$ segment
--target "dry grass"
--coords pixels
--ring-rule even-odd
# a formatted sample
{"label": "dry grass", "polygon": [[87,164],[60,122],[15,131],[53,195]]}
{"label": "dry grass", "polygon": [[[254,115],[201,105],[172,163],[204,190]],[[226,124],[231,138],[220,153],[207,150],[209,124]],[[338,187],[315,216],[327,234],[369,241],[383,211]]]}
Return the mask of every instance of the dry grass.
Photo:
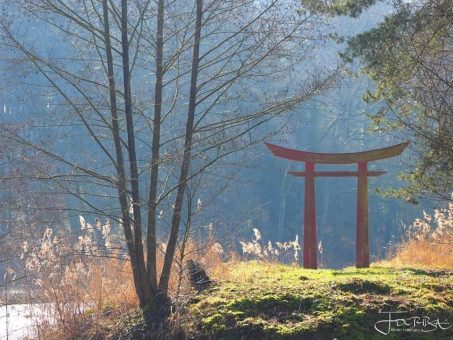
{"label": "dry grass", "polygon": [[58,284],[50,279],[42,279],[38,291],[45,296],[46,304],[41,306],[54,322],[38,324],[36,332],[39,339],[71,339],[80,338],[89,327],[91,335],[100,335],[106,332],[105,325],[106,319],[116,318],[136,307],[138,303],[131,278],[130,262],[120,259],[111,259],[105,258],[85,264],[85,272],[75,272],[74,268],[67,267],[71,274],[70,278]]}
{"label": "dry grass", "polygon": [[[68,252],[69,248],[63,246],[61,239],[57,242],[50,236],[36,252],[34,260],[39,264],[36,276],[40,291],[44,294],[46,301],[51,303],[48,307],[55,321],[54,325],[42,324],[37,328],[40,339],[107,338],[128,325],[118,325],[118,320],[126,320],[137,309],[138,303],[133,284],[130,263],[125,259],[94,256],[70,256],[62,256],[58,251]],[[280,248],[273,248],[271,244],[262,244],[255,232],[255,241],[242,244],[250,248],[251,243],[256,250],[259,244],[259,254],[254,254],[260,261],[260,266],[241,266],[242,257],[233,252],[227,256],[219,244],[211,237],[206,243],[201,245],[189,238],[183,246],[179,248],[174,262],[169,285],[169,293],[176,306],[173,319],[176,324],[183,322],[185,316],[178,313],[194,294],[188,279],[186,262],[191,259],[201,263],[213,280],[222,283],[253,284],[257,276],[275,276],[275,268],[280,268],[270,263],[277,261],[272,256],[272,252],[280,251],[278,255],[284,254]],[[408,231],[406,240],[395,251],[392,257],[379,265],[389,267],[414,267],[434,269],[453,269],[453,203],[446,209],[435,211],[432,216],[425,213],[423,219],[417,219]],[[97,248],[86,239],[82,239],[78,246],[86,253],[97,255]],[[158,268],[162,267],[164,252],[158,251]],[[222,262],[222,257],[228,257],[228,263]],[[290,258],[297,257],[298,248],[295,255],[290,253]],[[294,247],[285,248],[283,243],[284,250],[291,251]],[[244,256],[252,256],[243,249]]]}
{"label": "dry grass", "polygon": [[427,269],[445,269],[449,270],[453,269],[453,237],[449,236],[440,242],[435,242],[426,239],[420,240],[416,239],[412,239],[404,243],[396,250],[396,254],[389,260],[382,263],[386,266],[393,267],[415,267]]}
{"label": "dry grass", "polygon": [[425,213],[423,219],[418,219],[409,227],[406,239],[394,252],[390,259],[378,264],[393,267],[415,267],[427,269],[445,269],[449,270],[453,269],[453,203],[449,203],[447,208],[439,210],[435,210],[432,215]]}
{"label": "dry grass", "polygon": [[[42,305],[43,312],[54,322],[40,322],[36,329],[38,339],[47,339],[107,338],[124,326],[118,324],[118,320],[127,319],[129,314],[137,310],[138,302],[133,283],[130,262],[115,251],[108,252],[107,257],[100,249],[106,249],[94,242],[91,232],[87,232],[75,244],[54,235],[50,229],[40,245],[24,253],[27,269],[35,284],[36,294],[47,303]],[[190,259],[200,262],[209,273],[221,264],[222,247],[212,239],[201,245],[190,239],[185,242],[184,248],[179,247],[177,257],[173,265],[169,286],[169,294],[176,305],[174,319],[178,318],[180,307],[186,303],[193,294],[188,278],[186,262]],[[158,268],[162,267],[164,253],[159,251],[157,260]],[[117,244],[112,248],[119,249]]]}

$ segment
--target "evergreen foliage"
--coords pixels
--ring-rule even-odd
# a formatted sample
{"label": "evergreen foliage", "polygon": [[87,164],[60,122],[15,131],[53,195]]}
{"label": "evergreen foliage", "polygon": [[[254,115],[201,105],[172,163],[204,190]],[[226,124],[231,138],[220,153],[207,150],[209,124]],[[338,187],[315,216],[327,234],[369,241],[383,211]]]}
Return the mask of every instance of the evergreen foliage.
{"label": "evergreen foliage", "polygon": [[384,101],[385,105],[372,117],[375,130],[411,131],[414,141],[414,148],[419,156],[411,164],[410,171],[402,177],[410,183],[407,187],[394,193],[411,200],[424,193],[434,193],[447,200],[453,187],[452,175],[453,171],[453,122],[452,114],[453,96],[453,65],[452,61],[453,7],[449,0],[426,0],[397,4],[394,13],[390,15],[377,27],[350,39],[348,51],[342,56],[349,62],[358,57],[364,64],[363,71],[377,83],[375,90],[364,94],[364,100],[372,102]]}

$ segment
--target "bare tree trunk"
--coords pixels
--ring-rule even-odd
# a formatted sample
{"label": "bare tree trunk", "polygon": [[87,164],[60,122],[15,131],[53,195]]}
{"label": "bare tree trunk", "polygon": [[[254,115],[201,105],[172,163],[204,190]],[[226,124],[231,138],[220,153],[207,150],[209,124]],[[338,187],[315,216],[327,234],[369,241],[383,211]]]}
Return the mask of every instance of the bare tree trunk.
{"label": "bare tree trunk", "polygon": [[122,54],[123,66],[122,64],[124,87],[124,105],[126,120],[127,135],[128,143],[127,148],[129,157],[132,195],[134,236],[134,246],[135,248],[139,279],[141,283],[143,292],[142,299],[140,303],[143,307],[151,298],[151,284],[146,274],[146,270],[142,240],[141,211],[140,206],[139,183],[136,154],[134,126],[132,112],[131,86],[130,75],[129,52],[128,21],[128,9],[127,0],[122,0],[121,20],[122,46]]}
{"label": "bare tree trunk", "polygon": [[151,164],[150,183],[148,206],[148,218],[147,241],[147,269],[149,280],[152,286],[157,288],[156,252],[156,213],[159,164],[160,150],[160,135],[161,123],[162,101],[163,79],[163,35],[164,13],[164,0],[158,0],[157,28],[156,59],[156,76],[155,93],[154,110],[153,131]]}
{"label": "bare tree trunk", "polygon": [[182,207],[190,166],[192,146],[193,129],[194,123],[196,105],[197,91],[197,80],[199,69],[199,64],[200,42],[203,8],[203,4],[202,0],[196,0],[196,17],[192,64],[190,93],[185,135],[184,150],[181,168],[172,219],[170,235],[165,256],[161,277],[159,283],[159,288],[165,293],[167,293],[172,263],[176,247],[176,243],[178,236],[181,218]]}
{"label": "bare tree trunk", "polygon": [[109,83],[110,105],[112,125],[112,132],[115,148],[117,161],[116,168],[118,179],[116,184],[118,191],[121,210],[122,222],[131,263],[135,288],[138,296],[141,303],[145,302],[145,298],[139,271],[137,256],[135,249],[132,231],[132,224],[128,209],[126,180],[123,153],[122,154],[121,140],[119,128],[117,102],[112,51],[110,35],[110,30],[108,8],[107,0],[103,0],[103,10],[104,32],[105,47],[107,56],[107,74]]}
{"label": "bare tree trunk", "polygon": [[289,166],[286,166],[285,169],[284,175],[281,180],[280,197],[279,199],[280,201],[278,213],[277,237],[278,241],[283,239],[283,231],[285,224],[287,201],[287,199],[288,193],[291,187],[287,182],[292,180],[293,179],[288,179],[288,174]]}

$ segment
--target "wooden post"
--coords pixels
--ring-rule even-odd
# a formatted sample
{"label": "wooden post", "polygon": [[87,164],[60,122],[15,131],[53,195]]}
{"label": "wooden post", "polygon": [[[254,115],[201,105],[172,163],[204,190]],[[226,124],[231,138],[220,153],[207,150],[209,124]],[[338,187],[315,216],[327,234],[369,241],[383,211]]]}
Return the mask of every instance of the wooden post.
{"label": "wooden post", "polygon": [[368,224],[368,207],[367,172],[367,162],[358,162],[358,184],[357,207],[356,253],[356,268],[368,268],[370,263],[369,256],[369,247]]}
{"label": "wooden post", "polygon": [[304,256],[303,263],[304,268],[317,269],[317,244],[316,227],[315,184],[315,180],[314,163],[306,162],[305,165],[305,189],[304,212],[304,247],[303,252]]}

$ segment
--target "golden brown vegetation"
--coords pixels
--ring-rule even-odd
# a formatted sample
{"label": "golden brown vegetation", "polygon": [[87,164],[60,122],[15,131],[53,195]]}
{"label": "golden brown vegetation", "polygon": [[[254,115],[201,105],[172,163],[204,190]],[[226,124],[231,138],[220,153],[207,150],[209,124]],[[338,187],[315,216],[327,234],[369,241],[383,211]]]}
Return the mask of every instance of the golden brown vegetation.
{"label": "golden brown vegetation", "polygon": [[[25,249],[25,258],[28,271],[35,276],[36,287],[47,304],[43,304],[54,323],[42,323],[36,328],[40,339],[108,338],[126,330],[141,319],[138,303],[133,284],[130,264],[127,258],[121,255],[121,246],[113,241],[109,235],[109,226],[98,224],[91,226],[82,219],[81,224],[84,235],[74,244],[52,235],[52,231],[48,230],[39,246],[34,249]],[[254,230],[254,239],[250,242],[241,242],[243,257],[234,252],[225,256],[223,248],[211,237],[205,244],[200,244],[189,238],[180,247],[174,262],[169,288],[174,305],[172,322],[178,330],[188,317],[179,313],[194,294],[189,282],[186,263],[190,259],[197,261],[206,269],[213,280],[225,284],[232,282],[243,285],[252,284],[258,274],[253,268],[261,272],[277,268],[275,262],[286,259],[288,263],[297,261],[299,249],[297,240],[281,244],[264,243],[258,230]],[[377,265],[389,267],[414,267],[434,269],[453,269],[453,203],[447,209],[437,210],[431,215],[424,213],[424,217],[415,221],[408,229],[406,240],[396,250],[389,260]],[[240,266],[244,259],[258,259],[261,266]],[[96,242],[93,231],[97,228],[102,235],[101,246]],[[164,252],[158,252],[158,264],[162,265]],[[222,257],[228,257],[228,263],[222,262]]]}
{"label": "golden brown vegetation", "polygon": [[450,203],[446,209],[437,210],[431,215],[424,212],[424,217],[415,221],[408,229],[406,240],[395,250],[394,254],[389,260],[382,263],[387,266],[400,267],[408,266],[413,267],[439,269],[453,269],[453,203]]}
{"label": "golden brown vegetation", "polygon": [[[39,245],[34,247],[24,244],[23,256],[31,283],[30,287],[35,293],[29,296],[39,296],[40,307],[47,320],[37,322],[37,336],[41,339],[72,339],[84,337],[103,338],[111,336],[113,332],[121,331],[122,326],[117,322],[139,306],[133,283],[130,263],[127,257],[123,255],[121,244],[117,243],[110,234],[110,225],[98,223],[91,225],[81,217],[81,230],[83,235],[78,238],[77,242],[71,242],[60,235],[54,235],[52,230],[48,229]],[[205,244],[201,245],[188,238],[179,248],[179,256],[175,259],[169,286],[174,305],[173,311],[175,315],[179,313],[180,306],[185,304],[193,294],[188,278],[186,262],[191,259],[201,263],[206,269],[218,267],[223,251],[222,247],[211,237]],[[164,253],[158,252],[158,264],[162,265]]]}

